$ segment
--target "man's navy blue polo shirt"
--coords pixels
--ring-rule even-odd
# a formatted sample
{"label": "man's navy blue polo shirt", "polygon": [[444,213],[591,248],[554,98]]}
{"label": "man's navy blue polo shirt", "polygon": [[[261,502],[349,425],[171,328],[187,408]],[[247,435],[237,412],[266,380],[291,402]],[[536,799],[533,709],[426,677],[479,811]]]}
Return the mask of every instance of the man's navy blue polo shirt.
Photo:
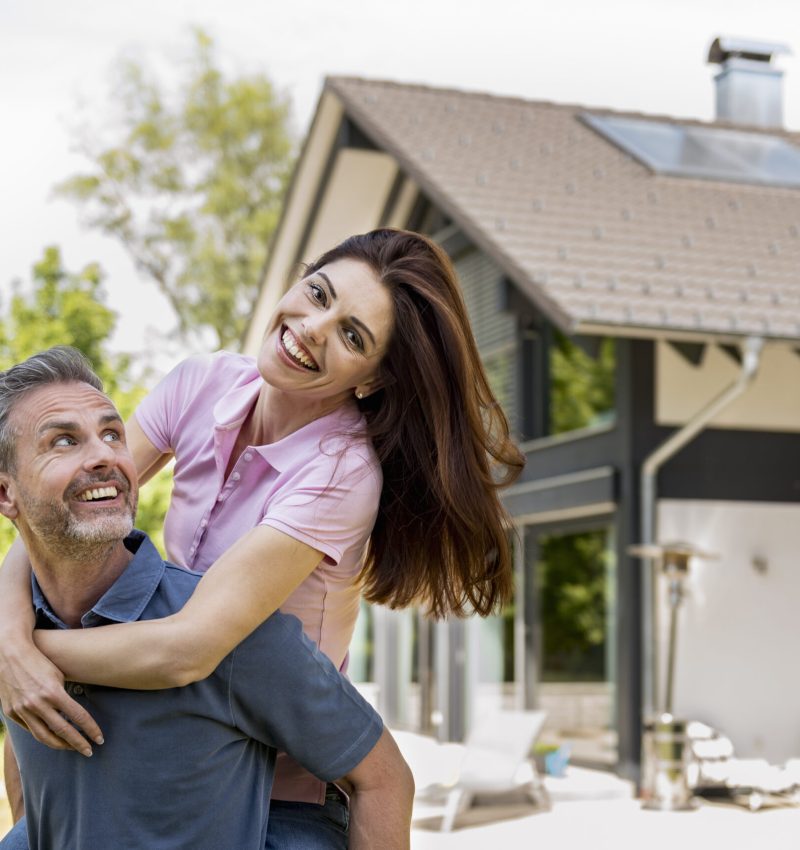
{"label": "man's navy blue polo shirt", "polygon": [[[105,744],[95,748],[93,757],[47,748],[14,723],[8,724],[21,770],[30,847],[45,850],[173,850],[263,850],[276,748],[287,751],[323,781],[344,776],[368,754],[382,733],[382,721],[374,711],[304,634],[296,617],[276,613],[226,657],[209,678],[186,687],[142,692],[67,682],[67,691],[92,714],[105,733]],[[134,531],[124,543],[135,554],[125,572],[82,619],[83,627],[164,617],[180,609],[193,591],[200,577],[164,561],[144,533]],[[67,628],[59,621],[34,581],[34,602],[39,627]]]}

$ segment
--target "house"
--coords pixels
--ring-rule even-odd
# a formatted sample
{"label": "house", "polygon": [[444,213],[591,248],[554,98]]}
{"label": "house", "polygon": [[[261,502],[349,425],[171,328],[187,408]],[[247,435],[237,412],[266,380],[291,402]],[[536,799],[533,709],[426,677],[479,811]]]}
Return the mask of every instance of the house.
{"label": "house", "polygon": [[[526,470],[504,499],[514,523],[518,591],[513,609],[496,618],[432,624],[415,614],[374,610],[369,620],[379,704],[389,720],[459,739],[474,714],[493,701],[548,708],[552,735],[572,741],[575,754],[635,777],[639,769],[642,719],[663,700],[664,591],[655,572],[627,551],[641,541],[687,540],[720,558],[692,565],[677,641],[675,713],[716,725],[732,738],[740,754],[779,759],[800,755],[800,685],[787,663],[800,639],[798,550],[800,523],[800,136],[781,127],[781,75],[772,62],[782,46],[717,39],[708,58],[719,65],[716,120],[709,123],[356,78],[327,79],[294,176],[244,348],[256,351],[266,318],[303,260],[310,260],[348,234],[386,225],[421,230],[444,246],[457,268],[485,366],[527,457]],[[669,455],[655,451],[683,427],[683,444]]]}

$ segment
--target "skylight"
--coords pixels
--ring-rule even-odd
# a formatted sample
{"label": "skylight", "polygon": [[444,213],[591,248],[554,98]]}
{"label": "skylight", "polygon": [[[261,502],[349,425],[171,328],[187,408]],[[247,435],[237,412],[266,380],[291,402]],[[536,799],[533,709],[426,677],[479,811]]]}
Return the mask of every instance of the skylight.
{"label": "skylight", "polygon": [[657,173],[685,177],[760,184],[774,186],[800,188],[800,149],[778,137],[759,133],[710,127],[686,126],[666,122],[596,115],[584,113],[581,117],[592,128]]}

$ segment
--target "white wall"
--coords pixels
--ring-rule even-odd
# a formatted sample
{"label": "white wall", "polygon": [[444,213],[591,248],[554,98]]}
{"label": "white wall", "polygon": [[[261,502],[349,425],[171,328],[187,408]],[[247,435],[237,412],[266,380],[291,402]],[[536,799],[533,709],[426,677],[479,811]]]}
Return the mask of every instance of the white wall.
{"label": "white wall", "polygon": [[[675,701],[675,714],[690,719],[700,719],[720,729],[732,739],[739,757],[763,757],[776,762],[800,755],[800,678],[797,661],[800,644],[800,505],[661,500],[658,509],[660,541],[684,540],[721,556],[718,561],[694,561],[688,583],[688,597],[680,610]],[[757,557],[767,566],[762,573],[753,564]]]}
{"label": "white wall", "polygon": [[[764,346],[758,374],[745,393],[720,413],[712,422],[712,428],[743,428],[790,432],[800,431],[800,358],[788,344],[769,343]],[[730,356],[714,345],[707,345],[701,364],[693,366],[665,342],[657,342],[656,349],[656,421],[664,425],[683,424],[736,379],[742,369]]]}

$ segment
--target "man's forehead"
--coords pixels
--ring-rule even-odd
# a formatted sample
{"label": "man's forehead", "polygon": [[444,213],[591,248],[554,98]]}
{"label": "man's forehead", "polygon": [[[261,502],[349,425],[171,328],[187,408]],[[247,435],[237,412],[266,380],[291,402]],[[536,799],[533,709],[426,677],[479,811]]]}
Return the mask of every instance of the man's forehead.
{"label": "man's forehead", "polygon": [[107,395],[88,384],[80,382],[49,384],[34,388],[23,396],[15,407],[16,420],[18,425],[28,424],[37,430],[49,420],[77,421],[87,418],[119,417],[116,407]]}

